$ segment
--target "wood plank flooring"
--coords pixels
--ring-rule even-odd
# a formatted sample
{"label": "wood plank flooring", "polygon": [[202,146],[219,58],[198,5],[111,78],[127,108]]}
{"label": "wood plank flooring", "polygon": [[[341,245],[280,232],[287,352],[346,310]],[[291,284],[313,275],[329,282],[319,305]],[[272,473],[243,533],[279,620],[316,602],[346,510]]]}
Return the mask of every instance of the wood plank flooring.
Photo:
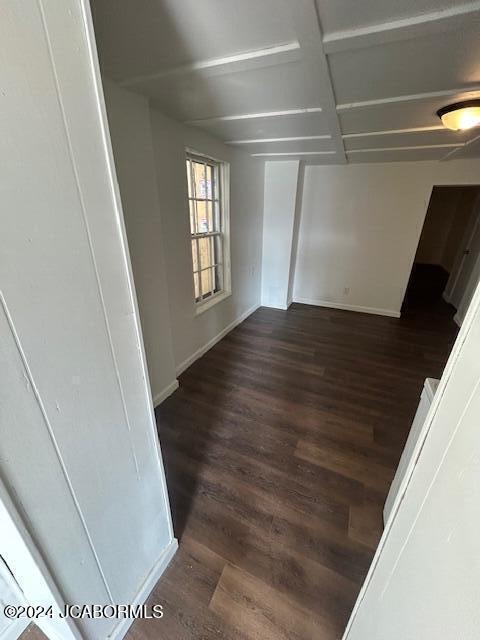
{"label": "wood plank flooring", "polygon": [[164,604],[164,618],[156,621],[136,620],[127,636],[129,640],[327,640],[340,639],[382,531],[382,507],[426,378],[440,376],[456,334],[452,309],[440,303],[432,313],[425,309],[407,310],[401,320],[294,304],[287,312],[261,308],[188,369],[180,378],[180,389],[157,409],[157,424],[165,462],[179,550],[151,597],[151,603]]}
{"label": "wood plank flooring", "polygon": [[157,622],[136,621],[128,636],[130,640],[256,639],[267,640],[330,640],[341,636],[382,531],[382,507],[426,378],[440,376],[456,334],[451,308],[406,312],[401,320],[293,304],[287,312],[261,308],[188,369],[180,378],[180,389],[157,410],[157,423],[165,460],[179,550],[151,599],[164,605],[165,617]]}

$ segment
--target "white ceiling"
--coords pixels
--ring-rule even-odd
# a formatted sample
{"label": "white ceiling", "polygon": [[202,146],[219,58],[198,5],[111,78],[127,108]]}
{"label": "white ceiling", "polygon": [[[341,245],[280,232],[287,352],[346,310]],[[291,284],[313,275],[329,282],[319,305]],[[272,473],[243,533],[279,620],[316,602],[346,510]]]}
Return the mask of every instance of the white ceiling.
{"label": "white ceiling", "polygon": [[176,119],[203,128],[220,139],[266,159],[299,158],[311,163],[372,162],[456,158],[480,156],[480,128],[461,134],[442,129],[435,110],[463,98],[480,97],[480,1],[445,0],[91,0],[103,73],[123,86],[148,96],[156,106]]}

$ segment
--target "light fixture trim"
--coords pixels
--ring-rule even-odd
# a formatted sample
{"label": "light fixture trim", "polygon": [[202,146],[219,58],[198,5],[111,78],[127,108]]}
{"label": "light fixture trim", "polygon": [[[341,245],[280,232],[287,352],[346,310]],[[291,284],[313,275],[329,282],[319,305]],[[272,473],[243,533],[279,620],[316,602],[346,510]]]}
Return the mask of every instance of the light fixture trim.
{"label": "light fixture trim", "polygon": [[[480,97],[451,104],[441,108],[436,113],[446,128],[457,131],[467,130],[475,127],[480,126]],[[465,114],[470,116],[465,122]],[[462,114],[464,118],[464,122],[462,124]]]}

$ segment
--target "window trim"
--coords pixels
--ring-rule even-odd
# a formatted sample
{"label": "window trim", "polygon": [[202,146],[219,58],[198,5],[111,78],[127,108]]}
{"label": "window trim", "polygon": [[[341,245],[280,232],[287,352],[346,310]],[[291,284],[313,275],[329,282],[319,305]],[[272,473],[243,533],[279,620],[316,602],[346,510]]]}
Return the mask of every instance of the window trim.
{"label": "window trim", "polygon": [[[189,248],[191,264],[192,286],[192,295],[194,314],[199,315],[232,295],[231,286],[230,234],[230,164],[226,161],[198,151],[189,147],[185,147],[185,157],[195,160],[195,158],[202,162],[208,161],[216,163],[218,167],[218,185],[215,185],[219,191],[219,198],[221,227],[220,232],[223,242],[223,288],[207,298],[203,300],[195,301],[195,295],[193,264],[192,239],[193,235],[191,232],[190,221],[188,183],[187,184],[187,205],[189,237]],[[187,177],[185,173],[185,181]]]}

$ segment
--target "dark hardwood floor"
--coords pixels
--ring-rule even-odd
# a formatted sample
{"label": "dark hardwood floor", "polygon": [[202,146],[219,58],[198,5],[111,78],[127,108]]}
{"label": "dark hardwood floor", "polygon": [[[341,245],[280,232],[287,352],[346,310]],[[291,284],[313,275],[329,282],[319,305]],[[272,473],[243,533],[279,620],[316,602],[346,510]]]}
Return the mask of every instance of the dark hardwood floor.
{"label": "dark hardwood floor", "polygon": [[452,319],[454,309],[437,301],[435,307],[406,308],[401,320],[294,304],[287,312],[262,307],[189,368],[180,378],[180,389],[157,409],[157,422],[167,474],[179,550],[151,597],[151,603],[164,604],[164,618],[156,621],[136,620],[127,636],[128,640],[330,640],[341,636],[381,534],[383,504],[426,377],[440,377],[457,331]]}
{"label": "dark hardwood floor", "polygon": [[452,308],[406,310],[401,320],[294,304],[287,312],[262,307],[189,368],[180,378],[180,389],[157,410],[157,424],[164,455],[179,550],[151,599],[164,605],[165,617],[157,622],[136,621],[129,634],[129,640],[251,639],[328,640],[341,636],[382,531],[382,507],[426,378],[440,376],[456,335]]}

